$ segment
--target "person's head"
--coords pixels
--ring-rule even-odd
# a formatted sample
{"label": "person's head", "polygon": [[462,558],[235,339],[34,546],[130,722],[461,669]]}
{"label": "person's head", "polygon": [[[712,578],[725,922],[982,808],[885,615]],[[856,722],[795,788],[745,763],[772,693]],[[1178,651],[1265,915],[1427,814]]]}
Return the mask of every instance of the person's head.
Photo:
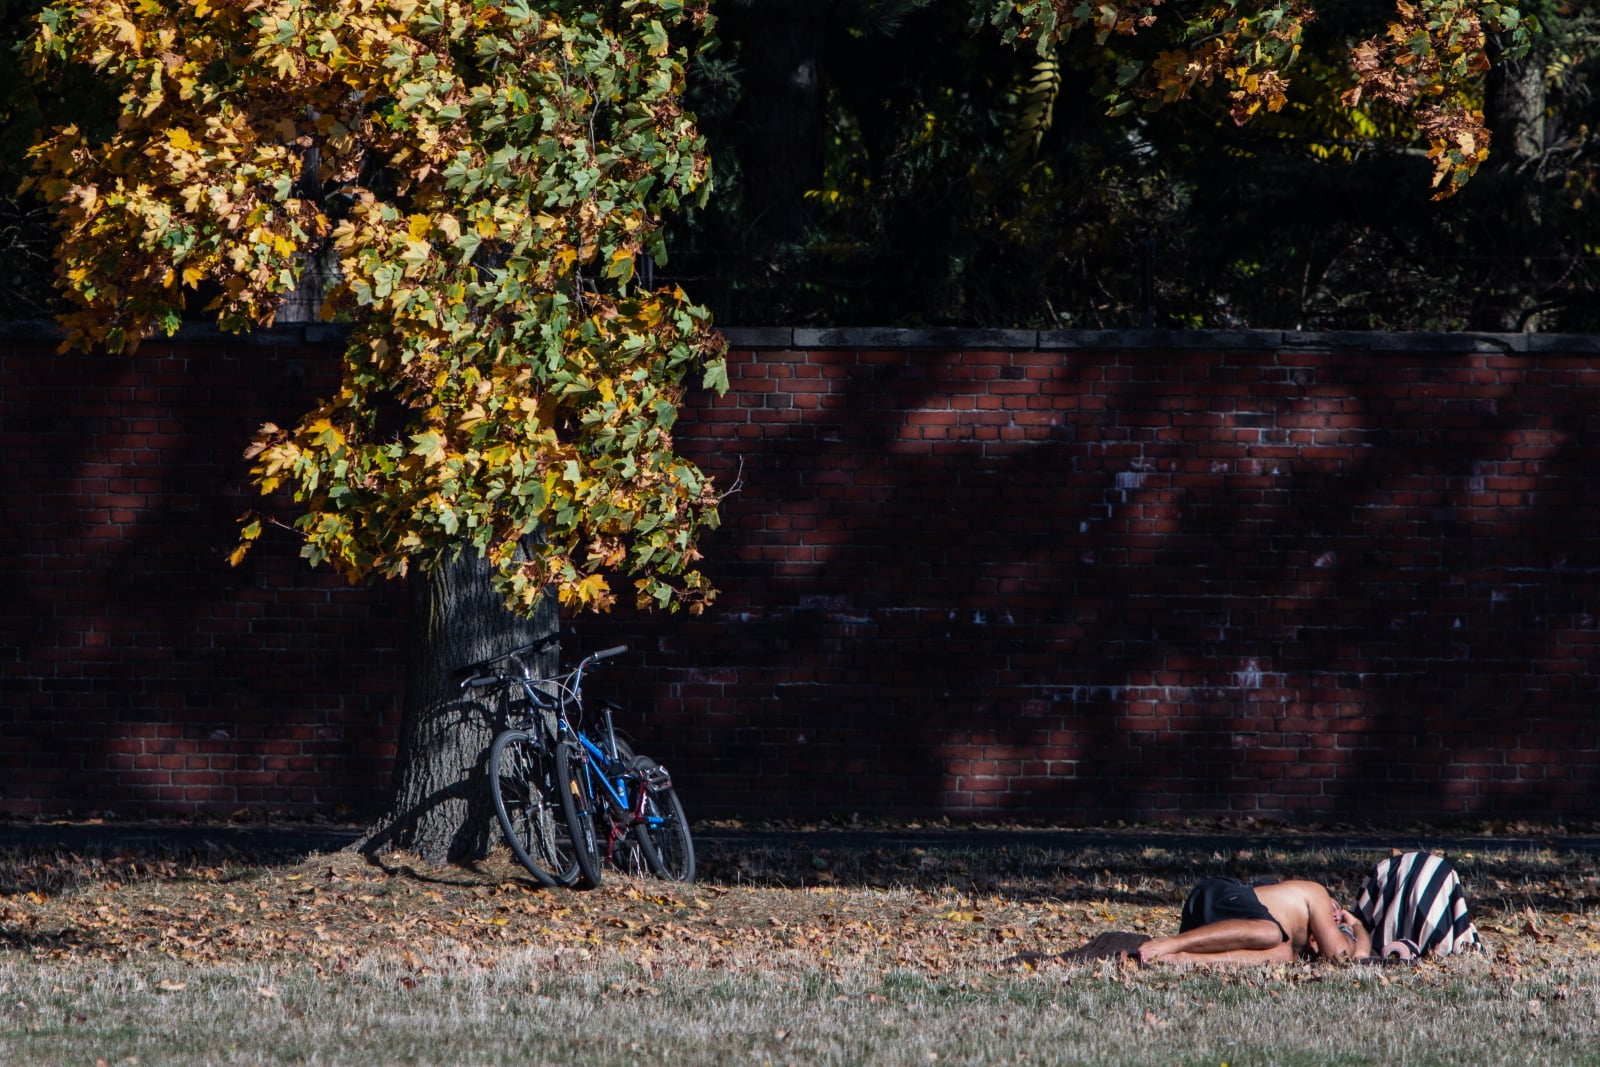
{"label": "person's head", "polygon": [[1359,916],[1340,907],[1337,914],[1337,924],[1342,932],[1350,938],[1354,945],[1354,958],[1371,957],[1374,953],[1371,936]]}

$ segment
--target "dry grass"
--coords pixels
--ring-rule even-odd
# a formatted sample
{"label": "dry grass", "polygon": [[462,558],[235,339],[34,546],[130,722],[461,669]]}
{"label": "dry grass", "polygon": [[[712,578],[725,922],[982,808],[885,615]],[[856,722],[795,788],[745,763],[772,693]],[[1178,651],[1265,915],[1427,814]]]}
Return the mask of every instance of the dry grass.
{"label": "dry grass", "polygon": [[1109,928],[1170,930],[1187,884],[1208,873],[1316,876],[1348,894],[1376,855],[1311,851],[1195,853],[1174,840],[1165,848],[1124,851],[827,846],[828,837],[800,835],[783,846],[703,851],[704,881],[690,888],[616,877],[594,893],[540,892],[499,859],[472,870],[428,870],[398,858],[380,867],[348,853],[289,860],[221,854],[0,855],[0,1063],[181,1064],[1066,1063],[1600,1063],[1600,877],[1592,857],[1532,849],[1458,856],[1491,952],[1404,969],[1303,965],[1229,974],[1050,964],[1036,971],[995,965],[1020,949],[1063,950]]}

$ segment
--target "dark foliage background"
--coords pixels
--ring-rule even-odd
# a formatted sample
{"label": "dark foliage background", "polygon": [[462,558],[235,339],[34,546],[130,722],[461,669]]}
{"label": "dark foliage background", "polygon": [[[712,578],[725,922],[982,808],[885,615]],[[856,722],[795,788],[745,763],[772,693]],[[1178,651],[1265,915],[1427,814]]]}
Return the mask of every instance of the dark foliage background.
{"label": "dark foliage background", "polygon": [[[764,0],[722,6],[722,49],[700,67],[693,101],[715,154],[717,187],[706,207],[677,221],[668,276],[682,280],[728,324],[935,325],[1108,328],[1128,326],[1583,331],[1600,329],[1596,284],[1594,47],[1600,39],[1600,20],[1582,5],[1542,1],[1521,5],[1542,21],[1532,57],[1491,77],[1483,101],[1496,135],[1492,159],[1460,196],[1435,203],[1426,160],[1393,114],[1354,114],[1339,105],[1350,44],[1382,30],[1394,7],[1385,0],[1318,5],[1286,110],[1235,127],[1220,93],[1156,112],[1109,120],[1098,97],[1116,71],[1113,51],[1077,37],[1058,54],[1059,86],[1049,106],[1030,87],[1051,84],[1037,57],[970,26],[971,0]],[[1153,34],[1115,47],[1157,50],[1164,42]],[[817,85],[809,112],[794,86]],[[818,124],[817,148],[801,122]],[[787,187],[765,172],[788,171]]]}
{"label": "dark foliage background", "polygon": [[51,253],[53,237],[47,207],[38,196],[19,190],[29,171],[26,153],[38,130],[48,125],[75,122],[90,129],[114,116],[116,89],[83,74],[48,83],[38,83],[28,76],[20,49],[36,13],[44,6],[45,0],[0,0],[0,321],[50,318],[62,305],[52,283]]}
{"label": "dark foliage background", "polygon": [[[1387,0],[1322,4],[1296,68],[1290,107],[1235,127],[1220,95],[1122,119],[1106,118],[1099,96],[1116,71],[1113,49],[1076,37],[1051,60],[1006,46],[989,27],[973,27],[974,0],[726,0],[719,6],[721,49],[696,65],[691,101],[712,148],[717,184],[707,203],[675,220],[657,282],[679,281],[726,325],[1279,328],[1600,331],[1594,81],[1600,20],[1585,4],[1536,0],[1520,5],[1542,22],[1532,56],[1489,77],[1483,103],[1496,137],[1491,160],[1458,197],[1433,202],[1427,162],[1395,116],[1339,107],[1349,45],[1381,29],[1394,8]],[[0,0],[0,227],[0,318],[41,318],[54,310],[45,206],[15,189],[26,172],[25,147],[40,124],[104,116],[110,87],[89,81],[32,86],[12,53],[42,0]],[[1152,52],[1165,42],[1152,31],[1111,46]]]}

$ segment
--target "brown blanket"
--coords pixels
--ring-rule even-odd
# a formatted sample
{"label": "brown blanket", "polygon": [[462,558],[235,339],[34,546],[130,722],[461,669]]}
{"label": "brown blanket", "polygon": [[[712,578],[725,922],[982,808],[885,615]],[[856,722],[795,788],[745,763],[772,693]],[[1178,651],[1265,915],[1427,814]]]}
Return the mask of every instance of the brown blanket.
{"label": "brown blanket", "polygon": [[1122,931],[1110,931],[1099,935],[1090,941],[1077,948],[1053,954],[1034,952],[1023,952],[999,961],[1002,966],[1019,964],[1034,965],[1049,960],[1076,963],[1110,959],[1137,959],[1138,948],[1151,938],[1147,935]]}

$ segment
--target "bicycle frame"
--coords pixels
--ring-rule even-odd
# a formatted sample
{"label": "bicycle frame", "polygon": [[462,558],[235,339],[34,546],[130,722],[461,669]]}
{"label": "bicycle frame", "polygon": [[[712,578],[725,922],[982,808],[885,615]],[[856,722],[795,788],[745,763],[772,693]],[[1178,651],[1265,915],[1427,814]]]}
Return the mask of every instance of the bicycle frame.
{"label": "bicycle frame", "polygon": [[[625,767],[616,755],[615,736],[610,706],[604,708],[605,723],[604,740],[607,746],[603,748],[584,732],[571,730],[587,757],[584,762],[591,784],[590,793],[594,795],[593,783],[598,782],[620,817],[610,820],[607,845],[607,858],[613,858],[616,845],[636,825],[645,824],[657,829],[665,821],[660,815],[649,815],[645,810],[651,784],[631,767]],[[630,779],[637,784],[630,800],[628,785]],[[572,729],[563,716],[562,723],[568,729]]]}

